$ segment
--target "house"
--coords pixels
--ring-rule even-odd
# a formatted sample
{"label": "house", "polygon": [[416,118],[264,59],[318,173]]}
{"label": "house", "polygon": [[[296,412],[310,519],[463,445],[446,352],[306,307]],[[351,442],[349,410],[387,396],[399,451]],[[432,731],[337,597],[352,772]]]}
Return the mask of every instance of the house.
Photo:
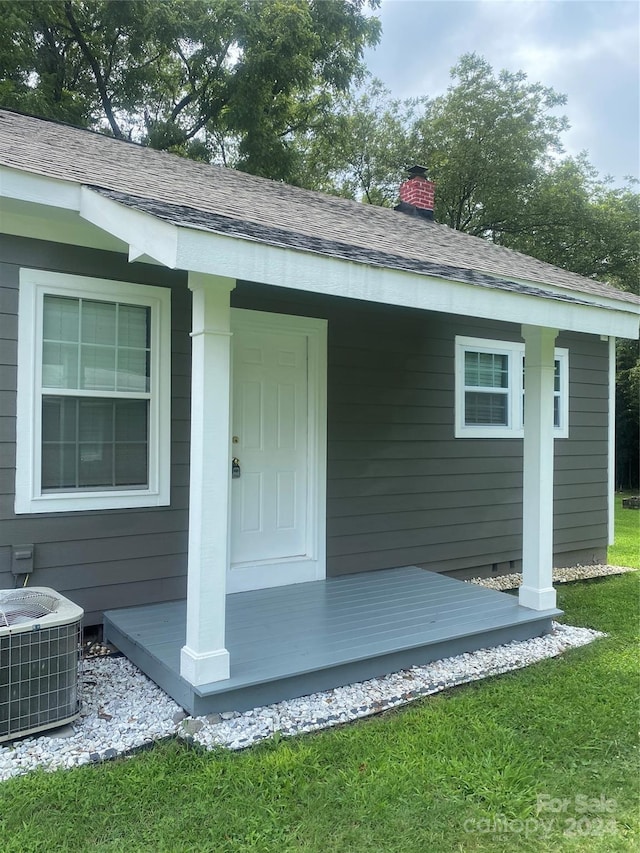
{"label": "house", "polygon": [[[87,625],[104,620],[108,637],[191,711],[256,703],[378,673],[426,658],[548,631],[556,611],[551,566],[603,561],[612,526],[614,340],[638,337],[640,299],[433,222],[433,186],[418,169],[403,186],[398,210],[375,208],[172,156],[90,132],[2,110],[0,114],[0,494],[0,587],[23,582],[56,588],[85,608]],[[523,568],[519,599],[460,583],[467,576]],[[32,566],[13,558],[31,552]]]}

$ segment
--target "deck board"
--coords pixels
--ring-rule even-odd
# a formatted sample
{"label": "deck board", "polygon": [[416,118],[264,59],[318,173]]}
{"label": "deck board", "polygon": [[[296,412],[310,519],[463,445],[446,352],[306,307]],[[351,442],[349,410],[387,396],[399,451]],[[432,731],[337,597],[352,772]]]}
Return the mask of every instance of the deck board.
{"label": "deck board", "polygon": [[109,611],[105,614],[105,636],[191,713],[244,708],[382,674],[406,666],[515,639],[523,639],[547,632],[560,610],[537,612],[520,606],[516,597],[412,567],[337,577],[315,582],[232,594],[227,597],[227,648],[230,654],[231,678],[194,689],[179,677],[180,650],[185,638],[186,601],[177,601]]}

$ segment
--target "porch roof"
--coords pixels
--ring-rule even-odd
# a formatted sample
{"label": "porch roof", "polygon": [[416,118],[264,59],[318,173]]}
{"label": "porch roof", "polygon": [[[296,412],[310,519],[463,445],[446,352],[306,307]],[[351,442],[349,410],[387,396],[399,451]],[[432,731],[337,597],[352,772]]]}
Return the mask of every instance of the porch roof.
{"label": "porch roof", "polygon": [[575,294],[548,291],[534,285],[494,276],[461,266],[442,263],[426,258],[417,258],[375,248],[371,245],[364,247],[347,241],[348,234],[339,239],[319,233],[312,234],[289,230],[272,224],[266,224],[212,212],[205,213],[188,206],[142,198],[127,193],[90,187],[101,195],[127,207],[158,218],[179,227],[195,228],[220,234],[239,237],[276,246],[312,252],[384,268],[416,272],[454,281],[463,282],[483,287],[554,299],[563,302],[586,305],[591,304]]}
{"label": "porch roof", "polygon": [[[426,219],[291,186],[217,166],[200,163],[74,127],[0,109],[0,165],[67,182],[90,187],[122,204],[176,225],[258,241],[273,246],[285,246],[384,267],[425,273],[486,288],[491,287],[518,291],[529,286],[529,292],[549,298],[581,301],[586,297],[600,297],[622,308],[638,309],[640,298]],[[535,284],[544,287],[537,294]]]}

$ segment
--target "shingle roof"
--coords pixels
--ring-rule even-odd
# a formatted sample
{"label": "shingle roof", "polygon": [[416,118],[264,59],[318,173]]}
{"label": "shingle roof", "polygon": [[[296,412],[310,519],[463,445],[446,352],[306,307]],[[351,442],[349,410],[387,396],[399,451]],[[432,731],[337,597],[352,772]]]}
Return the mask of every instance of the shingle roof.
{"label": "shingle roof", "polygon": [[137,197],[111,190],[95,187],[90,187],[101,195],[132,208],[151,215],[175,225],[208,230],[216,233],[246,238],[274,245],[308,251],[382,267],[418,272],[455,281],[461,281],[479,286],[544,297],[566,302],[588,304],[576,294],[551,293],[533,285],[497,278],[468,269],[403,257],[371,248],[365,249],[321,236],[310,236],[271,226],[267,227],[248,221],[212,213],[202,213],[191,208]]}
{"label": "shingle roof", "polygon": [[640,298],[423,218],[302,189],[217,166],[196,162],[84,130],[0,109],[0,164],[22,170],[91,186],[129,206],[139,208],[177,224],[255,239],[276,245],[286,245],[394,268],[419,270],[489,287],[492,276],[564,288],[572,302],[579,293],[638,303]]}

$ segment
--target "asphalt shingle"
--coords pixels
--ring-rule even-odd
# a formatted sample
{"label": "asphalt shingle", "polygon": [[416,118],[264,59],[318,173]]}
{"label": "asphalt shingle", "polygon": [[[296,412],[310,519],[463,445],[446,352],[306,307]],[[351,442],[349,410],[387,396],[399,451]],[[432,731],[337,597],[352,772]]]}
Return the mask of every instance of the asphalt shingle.
{"label": "asphalt shingle", "polygon": [[286,185],[222,167],[199,163],[92,132],[0,109],[0,164],[46,176],[91,186],[132,207],[137,207],[176,224],[246,237],[273,244],[294,246],[366,263],[418,271],[478,284],[523,289],[514,279],[524,280],[530,285],[551,285],[565,290],[569,302],[585,294],[640,304],[640,298],[426,219]]}

